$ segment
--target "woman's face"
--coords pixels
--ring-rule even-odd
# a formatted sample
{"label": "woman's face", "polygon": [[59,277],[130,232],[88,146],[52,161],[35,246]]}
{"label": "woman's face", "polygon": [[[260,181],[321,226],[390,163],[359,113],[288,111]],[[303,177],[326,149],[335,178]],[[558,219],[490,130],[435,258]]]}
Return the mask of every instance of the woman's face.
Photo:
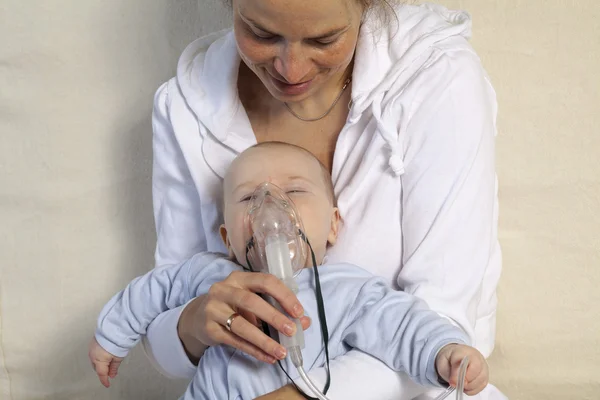
{"label": "woman's face", "polygon": [[327,85],[338,84],[353,58],[363,11],[361,3],[356,0],[233,0],[233,6],[235,35],[239,52],[243,61],[258,77],[273,97],[281,101],[292,102],[304,100]]}

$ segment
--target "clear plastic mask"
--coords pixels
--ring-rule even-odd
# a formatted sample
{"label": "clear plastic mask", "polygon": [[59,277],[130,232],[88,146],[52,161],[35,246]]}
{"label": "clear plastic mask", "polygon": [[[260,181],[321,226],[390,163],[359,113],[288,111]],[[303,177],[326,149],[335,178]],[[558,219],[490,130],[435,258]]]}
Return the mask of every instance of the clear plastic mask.
{"label": "clear plastic mask", "polygon": [[307,246],[302,237],[303,227],[301,220],[292,200],[280,188],[273,184],[266,182],[257,186],[248,205],[244,223],[246,231],[246,237],[250,238],[247,244],[247,258],[250,268],[256,272],[269,272],[266,249],[268,244],[276,242],[283,246],[284,255],[289,254],[294,277],[305,267],[307,256]]}

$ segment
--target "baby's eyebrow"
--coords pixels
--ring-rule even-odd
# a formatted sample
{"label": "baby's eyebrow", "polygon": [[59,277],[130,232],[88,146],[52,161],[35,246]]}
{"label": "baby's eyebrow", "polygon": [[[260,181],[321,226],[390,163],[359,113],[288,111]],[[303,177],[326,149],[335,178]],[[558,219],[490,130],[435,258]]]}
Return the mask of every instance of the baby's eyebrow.
{"label": "baby's eyebrow", "polygon": [[312,184],[313,182],[312,180],[305,177],[306,176],[295,175],[294,176],[290,176],[289,175],[288,180],[292,181],[295,180],[299,180],[307,182]]}
{"label": "baby's eyebrow", "polygon": [[252,185],[252,183],[248,182],[242,182],[242,183],[236,186],[230,193],[235,193],[240,190],[243,189],[246,191],[251,189],[257,185]]}

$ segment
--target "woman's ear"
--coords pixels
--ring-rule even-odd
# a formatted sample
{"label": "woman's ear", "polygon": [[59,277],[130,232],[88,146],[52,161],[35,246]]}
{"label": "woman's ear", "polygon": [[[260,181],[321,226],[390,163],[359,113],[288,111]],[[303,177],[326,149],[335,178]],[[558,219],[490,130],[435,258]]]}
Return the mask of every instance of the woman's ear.
{"label": "woman's ear", "polygon": [[330,231],[328,237],[328,243],[330,246],[334,245],[337,241],[341,220],[339,210],[337,207],[334,207],[333,210],[331,217],[331,222]]}
{"label": "woman's ear", "polygon": [[222,240],[228,251],[229,258],[234,257],[233,249],[229,240],[227,230],[224,224],[222,224],[219,229],[219,232]]}

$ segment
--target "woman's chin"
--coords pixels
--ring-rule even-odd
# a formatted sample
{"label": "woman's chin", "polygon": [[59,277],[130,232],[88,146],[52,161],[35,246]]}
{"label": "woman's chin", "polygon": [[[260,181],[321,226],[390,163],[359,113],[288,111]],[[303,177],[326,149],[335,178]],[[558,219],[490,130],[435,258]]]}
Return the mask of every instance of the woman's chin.
{"label": "woman's chin", "polygon": [[290,102],[300,101],[308,97],[313,90],[314,83],[314,79],[297,84],[291,85],[280,81],[269,76],[269,86],[268,84],[269,91],[274,97],[281,101]]}

